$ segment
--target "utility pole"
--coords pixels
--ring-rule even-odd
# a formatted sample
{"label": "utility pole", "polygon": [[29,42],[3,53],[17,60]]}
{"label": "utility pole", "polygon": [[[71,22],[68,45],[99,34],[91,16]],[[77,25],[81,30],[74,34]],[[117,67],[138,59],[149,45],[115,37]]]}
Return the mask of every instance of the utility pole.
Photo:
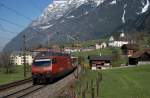
{"label": "utility pole", "polygon": [[48,47],[47,45],[48,49],[50,45],[50,35],[48,33]]}
{"label": "utility pole", "polygon": [[24,71],[24,77],[26,77],[26,37],[24,33],[23,38],[23,59]]}

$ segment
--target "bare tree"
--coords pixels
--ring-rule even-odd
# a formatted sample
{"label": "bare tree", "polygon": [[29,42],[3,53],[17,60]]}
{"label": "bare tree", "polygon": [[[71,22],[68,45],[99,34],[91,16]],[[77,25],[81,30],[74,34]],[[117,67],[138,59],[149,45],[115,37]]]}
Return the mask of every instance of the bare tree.
{"label": "bare tree", "polygon": [[0,73],[2,70],[2,64],[1,53],[0,54]]}
{"label": "bare tree", "polygon": [[1,55],[1,59],[0,64],[1,62],[1,67],[3,68],[5,73],[8,74],[14,72],[14,66],[11,60],[10,55],[9,53],[2,53]]}

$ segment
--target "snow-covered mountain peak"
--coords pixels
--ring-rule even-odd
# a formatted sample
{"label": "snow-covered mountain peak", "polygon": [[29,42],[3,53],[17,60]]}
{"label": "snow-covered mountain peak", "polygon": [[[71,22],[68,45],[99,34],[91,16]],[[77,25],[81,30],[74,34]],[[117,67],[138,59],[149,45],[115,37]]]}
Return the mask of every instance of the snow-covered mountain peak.
{"label": "snow-covered mountain peak", "polygon": [[53,0],[53,3],[55,4],[59,3],[57,4],[61,3],[64,3],[68,1],[69,0]]}
{"label": "snow-covered mountain peak", "polygon": [[43,24],[52,20],[56,20],[60,18],[66,14],[68,12],[73,9],[77,8],[82,5],[84,4],[93,1],[91,2],[95,2],[96,6],[94,7],[96,7],[103,3],[105,0],[53,0],[53,1],[50,5],[49,4],[47,8],[45,8],[43,14],[39,17],[38,21],[32,23],[32,26],[37,26],[35,25]]}
{"label": "snow-covered mountain peak", "polygon": [[[119,32],[127,32],[130,34],[136,32],[134,31],[141,32],[149,32],[150,30],[149,26],[150,20],[150,0],[54,0],[54,1],[46,7],[42,15],[36,20],[32,22],[32,24],[15,37],[12,41],[8,43],[4,50],[7,51],[13,51],[20,50],[22,46],[22,35],[26,34],[27,38],[27,42],[28,46],[27,48],[31,48],[36,47],[40,45],[46,46],[47,48],[47,43],[56,44],[61,44],[73,42],[75,40],[89,40],[98,39],[102,36],[105,36],[109,34],[116,34]],[[79,37],[76,39],[77,35]]]}

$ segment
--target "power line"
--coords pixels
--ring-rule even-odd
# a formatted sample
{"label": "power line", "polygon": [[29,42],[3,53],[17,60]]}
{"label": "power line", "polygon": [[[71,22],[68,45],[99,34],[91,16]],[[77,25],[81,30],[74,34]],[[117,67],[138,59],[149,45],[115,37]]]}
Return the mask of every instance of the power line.
{"label": "power line", "polygon": [[28,0],[30,3],[29,4],[36,9],[41,12],[43,11],[40,7],[35,4],[32,0]]}
{"label": "power line", "polygon": [[[25,18],[32,21],[32,19],[26,16],[11,8],[6,6],[6,5],[1,2],[0,1],[0,5],[5,8],[15,13],[16,14]],[[2,18],[0,18],[1,21],[4,21],[13,25],[20,27],[26,27],[20,24],[16,23],[15,23],[6,19]],[[35,29],[30,27],[31,30],[35,32],[43,34],[43,33],[40,32],[36,30]]]}
{"label": "power line", "polygon": [[0,38],[8,40],[11,40],[13,38],[3,37],[5,36],[0,36]]}
{"label": "power line", "polygon": [[2,18],[0,18],[0,20],[8,23],[19,27],[24,27],[22,28],[26,27],[20,24],[15,23],[6,19]]}
{"label": "power line", "polygon": [[13,12],[18,15],[23,17],[28,20],[32,21],[34,19],[29,18],[31,17],[26,16],[23,14],[17,11],[16,10],[6,6],[4,3],[0,2],[1,7],[2,7],[12,12]]}
{"label": "power line", "polygon": [[11,33],[9,34],[13,34],[16,33],[9,30],[6,30],[2,24],[0,24],[0,30],[6,32]]}
{"label": "power line", "polygon": [[[0,33],[3,33],[3,32],[7,33],[14,34],[14,32],[7,30],[0,24],[0,30],[1,32]],[[0,36],[0,38],[6,39],[9,40],[12,39],[8,37],[10,36],[4,37]],[[4,34],[0,34],[2,35]]]}
{"label": "power line", "polygon": [[[1,2],[0,3],[1,7],[2,7],[20,16],[24,17],[24,18],[32,21],[32,19],[22,14],[14,9],[11,8],[6,6],[6,5]],[[0,18],[0,20],[8,23],[14,25],[18,27],[24,27],[22,28],[26,27],[20,24],[16,23],[15,23],[6,19],[2,18]],[[31,30],[38,33],[42,34],[44,33],[42,33],[37,30],[33,28],[29,27],[30,29]],[[34,4],[31,0],[32,4],[33,6]]]}
{"label": "power line", "polygon": [[[32,19],[24,15],[13,9],[8,7],[4,4],[1,2],[0,1],[0,5],[5,8],[13,12],[18,15],[23,17],[29,20],[34,21]],[[4,21],[13,25],[20,27],[26,27],[20,24],[16,23],[15,23],[6,19],[2,18],[0,18],[0,20]],[[39,33],[41,33],[36,30],[32,28],[30,28],[34,31]]]}
{"label": "power line", "polygon": [[26,35],[23,35],[23,59],[24,71],[24,77],[26,77]]}
{"label": "power line", "polygon": [[[16,23],[3,18],[0,18],[0,20],[8,23],[15,26],[24,28],[26,26],[19,24]],[[33,31],[38,33],[42,33],[38,31],[37,30],[30,27],[29,28]]]}

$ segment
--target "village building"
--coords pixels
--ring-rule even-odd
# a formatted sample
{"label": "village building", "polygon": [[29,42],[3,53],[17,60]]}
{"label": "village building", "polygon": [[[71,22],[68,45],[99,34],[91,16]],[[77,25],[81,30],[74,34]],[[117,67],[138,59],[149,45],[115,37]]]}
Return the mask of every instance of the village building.
{"label": "village building", "polygon": [[47,48],[39,48],[31,50],[31,52],[40,52],[49,51],[51,49]]}
{"label": "village building", "polygon": [[[23,52],[13,52],[10,56],[12,63],[16,65],[23,65],[24,63],[24,56]],[[33,61],[33,57],[32,57],[31,53],[27,52],[25,56],[26,64],[31,65],[32,65]]]}
{"label": "village building", "polygon": [[29,51],[32,53],[33,58],[35,58],[39,53],[47,51],[51,51],[50,50],[49,48],[44,48],[40,47],[42,48],[33,49]]}
{"label": "village building", "polygon": [[107,43],[103,42],[104,43],[99,43],[101,44],[97,43],[95,45],[96,49],[100,49],[105,48],[107,47]]}
{"label": "village building", "polygon": [[[58,46],[60,45],[54,44],[52,45],[51,46],[51,50],[60,51],[62,51],[63,47]],[[62,48],[62,49],[61,50],[61,48]]]}
{"label": "village building", "polygon": [[39,53],[46,52],[62,52],[62,51],[58,49],[48,48],[43,48],[45,47],[41,48],[33,49],[29,52],[31,52],[34,59]]}
{"label": "village building", "polygon": [[67,53],[79,52],[83,49],[81,47],[83,46],[80,44],[72,44],[72,46],[70,46],[64,47],[63,51]]}
{"label": "village building", "polygon": [[113,56],[89,56],[88,59],[89,59],[89,63],[90,67],[92,70],[103,69],[107,69],[111,67],[112,57]]}
{"label": "village building", "polygon": [[127,38],[124,33],[121,33],[119,37],[115,39],[112,35],[109,39],[109,41],[108,46],[111,47],[120,47],[125,44],[128,44],[129,42]]}
{"label": "village building", "polygon": [[139,48],[137,44],[125,44],[121,47],[122,53],[122,55],[126,55],[127,57],[131,57],[134,53],[138,51],[138,47]]}
{"label": "village building", "polygon": [[82,50],[79,48],[66,47],[64,48],[64,52],[68,53],[79,52]]}
{"label": "village building", "polygon": [[146,49],[143,51],[139,51],[135,53],[135,54],[130,57],[129,58],[129,65],[141,65],[150,64],[150,49]]}

